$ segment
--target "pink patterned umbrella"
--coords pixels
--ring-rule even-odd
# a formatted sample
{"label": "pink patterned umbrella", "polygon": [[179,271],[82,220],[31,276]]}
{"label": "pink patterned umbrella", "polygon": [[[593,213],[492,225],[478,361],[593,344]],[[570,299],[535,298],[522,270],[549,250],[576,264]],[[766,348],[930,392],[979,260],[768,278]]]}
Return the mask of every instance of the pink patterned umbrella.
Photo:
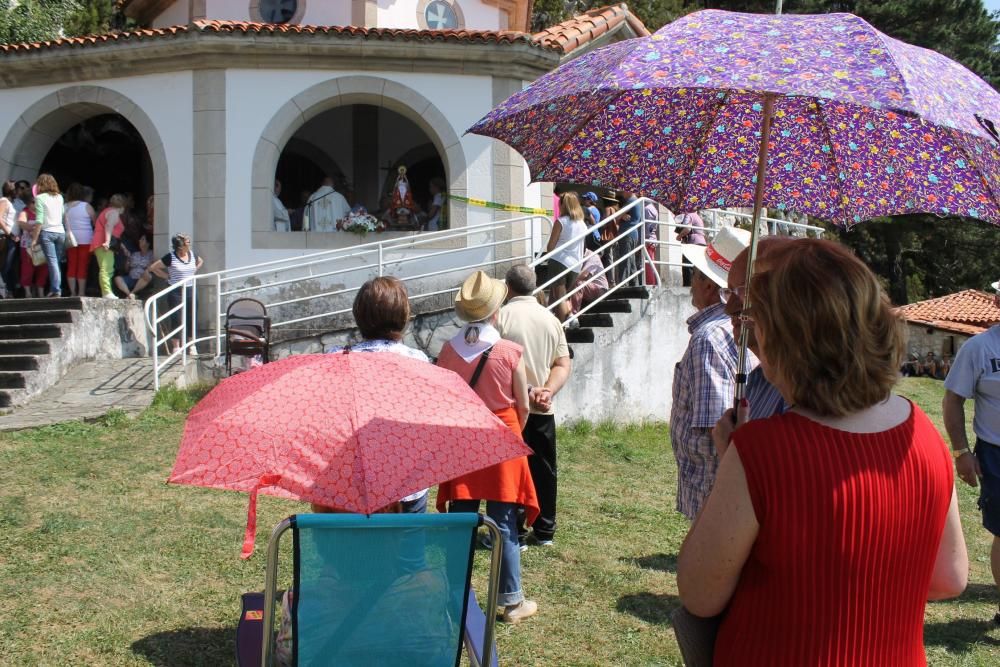
{"label": "pink patterned umbrella", "polygon": [[190,412],[169,482],[246,492],[250,494],[247,528],[242,555],[248,559],[254,548],[257,492],[369,514],[418,490],[531,452],[457,374],[427,363],[384,352],[298,355],[225,379]]}

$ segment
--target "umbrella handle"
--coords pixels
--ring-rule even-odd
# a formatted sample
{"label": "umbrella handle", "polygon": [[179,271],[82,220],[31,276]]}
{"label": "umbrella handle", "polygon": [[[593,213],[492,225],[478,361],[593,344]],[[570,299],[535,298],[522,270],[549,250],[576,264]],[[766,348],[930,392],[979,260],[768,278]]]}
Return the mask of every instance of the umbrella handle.
{"label": "umbrella handle", "polygon": [[281,475],[271,474],[265,474],[260,477],[257,483],[251,491],[248,504],[247,517],[243,546],[241,551],[240,558],[244,560],[249,559],[253,553],[255,545],[255,540],[257,517],[257,497],[260,489],[267,486],[274,486],[281,480]]}

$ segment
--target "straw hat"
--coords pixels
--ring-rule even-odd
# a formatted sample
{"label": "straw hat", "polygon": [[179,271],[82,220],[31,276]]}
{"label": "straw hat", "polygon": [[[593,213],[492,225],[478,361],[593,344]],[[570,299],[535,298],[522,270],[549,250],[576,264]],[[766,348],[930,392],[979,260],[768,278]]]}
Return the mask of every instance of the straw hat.
{"label": "straw hat", "polygon": [[474,322],[484,320],[488,318],[499,309],[507,295],[507,287],[504,281],[492,278],[483,271],[477,271],[466,279],[455,298],[455,305],[456,313],[460,319],[469,322]]}
{"label": "straw hat", "polygon": [[733,262],[738,255],[749,246],[751,239],[751,232],[733,227],[723,227],[706,246],[688,244],[681,247],[682,255],[700,271],[721,287],[727,287],[728,274]]}

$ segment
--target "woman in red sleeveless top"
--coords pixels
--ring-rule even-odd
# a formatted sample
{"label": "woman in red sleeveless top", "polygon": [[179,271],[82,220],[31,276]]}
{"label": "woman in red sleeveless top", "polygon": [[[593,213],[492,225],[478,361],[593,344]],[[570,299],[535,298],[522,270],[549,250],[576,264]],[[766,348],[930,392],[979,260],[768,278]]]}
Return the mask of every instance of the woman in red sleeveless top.
{"label": "woman in red sleeveless top", "polygon": [[714,665],[843,666],[926,665],[922,635],[925,600],[958,596],[967,584],[968,561],[958,513],[950,455],[935,427],[918,407],[893,393],[904,343],[902,327],[872,272],[843,246],[832,242],[809,239],[786,244],[772,255],[769,271],[752,279],[744,321],[754,328],[764,373],[793,408],[782,415],[747,423],[732,432],[732,412],[725,414],[713,433],[721,462],[713,491],[683,544],[678,561],[678,585],[684,606],[698,616],[724,615],[715,645]]}
{"label": "woman in red sleeveless top", "polygon": [[[528,394],[526,373],[520,344],[501,339],[495,325],[498,311],[507,294],[506,284],[478,270],[465,281],[455,300],[456,314],[466,323],[458,333],[442,347],[436,364],[455,372],[468,382],[488,407],[515,433],[520,437],[528,412]],[[518,506],[525,508],[527,524],[532,524],[540,512],[527,458],[521,456],[440,484],[437,497],[437,510],[457,512],[478,512],[481,501],[486,499],[486,514],[497,523],[503,539],[498,604],[504,607],[504,621],[516,623],[536,614],[538,604],[525,598],[521,587],[520,558],[517,525]]]}

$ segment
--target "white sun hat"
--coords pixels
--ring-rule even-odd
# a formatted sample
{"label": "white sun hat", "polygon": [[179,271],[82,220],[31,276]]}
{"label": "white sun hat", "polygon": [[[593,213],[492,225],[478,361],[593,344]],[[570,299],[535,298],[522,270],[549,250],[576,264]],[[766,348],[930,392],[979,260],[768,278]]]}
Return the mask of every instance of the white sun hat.
{"label": "white sun hat", "polygon": [[728,274],[733,262],[738,255],[749,246],[751,239],[751,232],[733,227],[723,227],[706,246],[690,244],[683,245],[681,249],[684,257],[689,261],[700,271],[721,287],[727,287]]}
{"label": "white sun hat", "polygon": [[996,291],[1000,292],[1000,281],[995,282],[991,283],[991,287],[992,287],[994,291]]}

